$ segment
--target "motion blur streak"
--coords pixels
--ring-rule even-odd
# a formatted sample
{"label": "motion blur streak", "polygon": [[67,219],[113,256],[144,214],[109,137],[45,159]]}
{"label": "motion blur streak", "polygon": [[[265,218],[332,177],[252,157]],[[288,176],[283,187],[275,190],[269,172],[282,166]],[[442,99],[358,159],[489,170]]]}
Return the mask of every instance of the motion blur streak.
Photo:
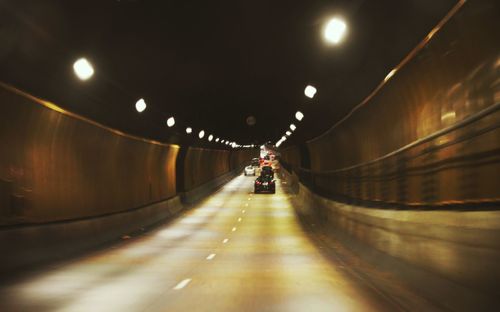
{"label": "motion blur streak", "polygon": [[[217,193],[169,224],[138,237],[133,237],[119,245],[83,257],[69,263],[60,265],[44,272],[34,273],[20,281],[4,285],[0,290],[0,311],[286,311],[383,311],[388,311],[394,308],[360,281],[347,274],[339,263],[332,263],[324,258],[299,225],[286,193],[278,185],[277,195],[254,195],[245,218],[239,225],[237,232],[230,232],[241,212],[253,184],[251,178],[240,176],[233,180]],[[207,263],[206,256],[217,252],[217,257]]]}

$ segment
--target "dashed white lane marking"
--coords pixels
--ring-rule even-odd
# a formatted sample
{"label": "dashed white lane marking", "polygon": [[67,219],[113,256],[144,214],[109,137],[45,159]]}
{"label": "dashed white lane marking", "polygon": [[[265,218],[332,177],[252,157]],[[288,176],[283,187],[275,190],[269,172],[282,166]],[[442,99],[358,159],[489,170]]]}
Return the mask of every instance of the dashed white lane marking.
{"label": "dashed white lane marking", "polygon": [[235,227],[233,227],[232,230],[232,232],[235,232],[237,228]]}
{"label": "dashed white lane marking", "polygon": [[175,290],[179,290],[187,286],[192,280],[193,279],[187,278],[189,279],[185,279],[178,283],[173,289]]}
{"label": "dashed white lane marking", "polygon": [[242,220],[241,216],[239,219],[238,217],[238,222],[241,222]]}
{"label": "dashed white lane marking", "polygon": [[225,244],[230,240],[227,238],[223,240],[223,244]]}
{"label": "dashed white lane marking", "polygon": [[211,254],[205,258],[207,259],[205,260],[211,260],[215,258],[216,254],[213,253]]}

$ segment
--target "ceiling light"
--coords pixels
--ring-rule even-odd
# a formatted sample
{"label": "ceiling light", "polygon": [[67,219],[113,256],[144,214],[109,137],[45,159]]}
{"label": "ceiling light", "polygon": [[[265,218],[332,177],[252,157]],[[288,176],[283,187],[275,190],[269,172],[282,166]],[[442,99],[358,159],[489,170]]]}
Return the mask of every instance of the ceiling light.
{"label": "ceiling light", "polygon": [[308,97],[312,99],[315,95],[317,93],[317,89],[314,87],[310,85],[306,86],[306,87],[304,91],[304,94]]}
{"label": "ceiling light", "polygon": [[219,142],[219,140],[221,139],[217,138],[216,137],[215,142]]}
{"label": "ceiling light", "polygon": [[205,134],[204,130],[201,130],[198,135],[201,140],[203,138]]}
{"label": "ceiling light", "polygon": [[290,131],[286,131],[286,135],[289,136],[292,134]]}
{"label": "ceiling light", "polygon": [[171,118],[168,118],[167,122],[167,126],[170,127],[174,126],[175,125],[175,121],[174,117],[169,117]]}
{"label": "ceiling light", "polygon": [[144,98],[143,100],[142,98],[138,100],[135,105],[136,110],[140,113],[144,111],[145,110],[147,106],[144,100]]}
{"label": "ceiling light", "polygon": [[328,42],[336,44],[340,42],[343,38],[346,32],[347,27],[345,22],[342,19],[338,18],[332,18],[327,24],[324,30],[324,36],[325,38]]}
{"label": "ceiling light", "polygon": [[208,138],[208,141],[212,142],[211,141],[213,140],[213,136],[211,133]]}
{"label": "ceiling light", "polygon": [[193,133],[192,132],[192,128],[191,127],[187,127],[186,129],[186,133],[189,134]]}
{"label": "ceiling light", "polygon": [[291,124],[290,127],[291,130],[294,131],[296,130],[296,126],[293,124]]}
{"label": "ceiling light", "polygon": [[300,121],[304,118],[304,114],[302,112],[298,111],[297,111],[295,115],[295,118],[299,121]]}
{"label": "ceiling light", "polygon": [[93,76],[94,72],[93,66],[89,63],[87,59],[83,58],[79,58],[73,65],[73,68],[75,73],[80,80],[86,80]]}

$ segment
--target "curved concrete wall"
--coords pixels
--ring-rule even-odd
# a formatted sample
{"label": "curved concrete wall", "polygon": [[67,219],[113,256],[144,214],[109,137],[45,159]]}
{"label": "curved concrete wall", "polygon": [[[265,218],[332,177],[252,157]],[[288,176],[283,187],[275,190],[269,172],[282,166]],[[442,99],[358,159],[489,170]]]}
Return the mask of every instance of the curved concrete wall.
{"label": "curved concrete wall", "polygon": [[495,307],[500,293],[497,286],[500,279],[500,211],[424,211],[376,209],[336,202],[320,196],[312,192],[306,187],[297,183],[297,177],[285,173],[287,184],[298,191],[292,199],[298,213],[301,217],[310,218],[316,225],[316,230],[323,230],[366,261],[386,274],[392,274],[395,278],[416,291],[423,297],[439,303],[445,310],[458,311],[485,311]]}
{"label": "curved concrete wall", "polygon": [[259,157],[259,151],[256,149],[239,149],[241,150],[236,150],[231,152],[230,159],[230,166],[232,170],[237,169],[238,169],[243,166],[246,165],[250,164],[251,159],[254,158]]}
{"label": "curved concrete wall", "polygon": [[226,150],[212,150],[201,148],[190,147],[187,152],[184,164],[185,167],[184,172],[184,176],[185,190],[188,191],[197,187],[230,171],[230,161],[229,163],[230,152]]}
{"label": "curved concrete wall", "polygon": [[[53,104],[32,97],[6,85],[0,84],[0,173],[0,268],[0,272],[5,273],[72,255],[135,233],[175,215],[180,211],[206,196],[235,176],[243,163],[253,157],[250,150],[217,150],[189,148],[180,164],[185,164],[185,171],[176,170],[180,147],[127,135],[61,109]],[[187,186],[178,197],[176,186],[177,174],[182,174]]]}
{"label": "curved concrete wall", "polygon": [[6,86],[2,85],[0,89],[1,108],[0,123],[0,192],[1,223],[5,224],[30,223],[40,223],[102,215],[132,209],[170,198],[176,195],[175,180],[175,163],[178,147],[128,136],[57,108],[53,104],[38,100]]}
{"label": "curved concrete wall", "polygon": [[325,134],[308,142],[312,171],[303,170],[300,178],[315,191],[323,195],[345,200],[362,200],[382,203],[420,206],[433,205],[499,203],[500,199],[500,100],[499,68],[500,60],[500,45],[496,14],[498,7],[495,1],[468,1],[443,26],[432,31],[424,42],[416,48],[391,77],[381,84],[376,92],[368,97],[364,103],[346,119],[336,124]]}
{"label": "curved concrete wall", "polygon": [[301,165],[301,156],[299,148],[296,146],[291,146],[280,150],[280,160],[285,163],[285,165],[291,166],[293,168],[299,168]]}

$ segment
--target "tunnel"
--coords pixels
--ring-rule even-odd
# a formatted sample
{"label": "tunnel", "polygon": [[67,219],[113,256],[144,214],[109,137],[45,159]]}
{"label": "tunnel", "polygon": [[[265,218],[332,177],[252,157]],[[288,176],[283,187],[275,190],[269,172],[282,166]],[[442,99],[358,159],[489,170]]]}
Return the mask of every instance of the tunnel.
{"label": "tunnel", "polygon": [[[500,20],[500,2],[493,0],[388,0],[374,1],[322,0],[278,2],[270,1],[167,1],[127,0],[84,2],[69,1],[1,0],[0,5],[0,311],[462,311],[499,311],[500,302]],[[269,193],[258,192],[263,185],[274,185]]]}

